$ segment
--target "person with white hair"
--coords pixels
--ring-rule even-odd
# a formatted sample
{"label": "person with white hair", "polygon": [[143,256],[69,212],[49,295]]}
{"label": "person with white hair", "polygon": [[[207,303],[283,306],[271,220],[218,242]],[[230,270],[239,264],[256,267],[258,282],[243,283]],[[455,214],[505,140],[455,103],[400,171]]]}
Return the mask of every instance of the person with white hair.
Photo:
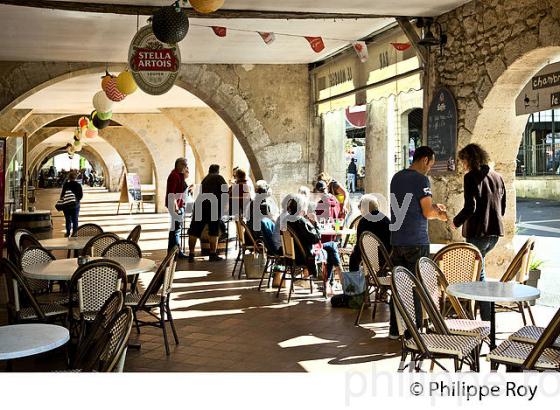
{"label": "person with white hair", "polygon": [[[389,231],[390,220],[383,213],[379,211],[379,202],[376,196],[372,194],[366,194],[361,199],[359,206],[360,211],[362,215],[357,227],[357,235],[358,241],[363,232],[370,232],[378,237],[389,252],[391,251],[390,236],[390,229]],[[361,249],[357,242],[350,257],[349,266],[349,271],[357,271],[362,260]],[[383,259],[380,259],[380,264],[384,263]],[[381,252],[378,257],[382,258]]]}

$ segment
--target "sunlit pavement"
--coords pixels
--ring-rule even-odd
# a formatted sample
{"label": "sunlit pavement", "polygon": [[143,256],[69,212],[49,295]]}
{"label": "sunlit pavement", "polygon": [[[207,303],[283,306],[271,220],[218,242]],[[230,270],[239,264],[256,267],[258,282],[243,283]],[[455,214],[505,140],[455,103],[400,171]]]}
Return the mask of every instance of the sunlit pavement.
{"label": "sunlit pavement", "polygon": [[[364,311],[362,326],[354,327],[355,310],[331,307],[318,291],[311,295],[308,289],[296,288],[296,293],[289,305],[284,291],[278,300],[273,290],[257,291],[258,281],[231,278],[235,250],[231,251],[229,260],[222,262],[209,262],[203,257],[192,263],[180,260],[175,278],[171,305],[181,343],[175,347],[170,329],[168,333],[172,353],[166,357],[161,329],[143,327],[139,336],[133,328],[131,339],[141,343],[140,350],[128,349],[125,371],[155,372],[354,372],[365,373],[396,372],[400,358],[400,342],[388,339],[388,309],[380,306],[375,322],[371,322],[371,310]],[[143,227],[140,245],[146,257],[161,261],[167,244],[167,215],[141,214],[110,216],[115,204],[105,203],[106,207],[84,202],[82,208],[86,214],[80,218],[80,223],[93,222],[124,236],[139,222]],[[518,313],[499,313],[498,338],[503,339],[523,325]],[[47,356],[14,364],[14,370],[47,370],[60,365],[54,357]],[[554,309],[542,306],[534,306],[537,325],[546,325],[554,313]],[[54,216],[55,236],[62,236],[63,217]],[[143,287],[150,281],[151,274],[141,275]],[[95,193],[97,197],[106,200],[115,194]],[[483,370],[490,370],[483,357],[482,362]],[[39,205],[47,196],[45,192],[38,200]],[[449,370],[453,368],[452,363],[443,361]],[[94,208],[100,216],[90,214]]]}

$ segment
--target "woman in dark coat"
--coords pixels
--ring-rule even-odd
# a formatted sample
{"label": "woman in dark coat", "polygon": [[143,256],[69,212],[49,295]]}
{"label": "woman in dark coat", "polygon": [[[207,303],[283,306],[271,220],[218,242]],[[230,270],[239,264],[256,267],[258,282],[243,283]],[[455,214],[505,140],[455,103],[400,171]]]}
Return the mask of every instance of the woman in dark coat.
{"label": "woman in dark coat", "polygon": [[63,185],[61,194],[60,198],[62,199],[65,195],[68,190],[72,192],[76,199],[76,204],[75,208],[71,208],[63,210],[66,224],[66,237],[70,236],[70,232],[72,231],[72,237],[77,235],[78,222],[78,218],[80,209],[80,202],[83,196],[83,192],[81,184],[76,181],[77,177],[77,173],[75,170],[71,170],[68,175],[68,179]]}
{"label": "woman in dark coat", "polygon": [[[484,258],[496,245],[500,236],[504,235],[503,223],[502,219],[505,213],[506,205],[506,194],[504,181],[498,173],[490,169],[488,153],[477,144],[469,144],[459,152],[458,157],[462,164],[465,171],[464,182],[464,207],[453,220],[452,227],[457,228],[462,226],[462,233],[468,243],[472,244],[478,248],[482,255],[482,268],[480,280],[485,281]],[[486,302],[480,302],[480,311],[482,320],[490,321],[490,304]]]}

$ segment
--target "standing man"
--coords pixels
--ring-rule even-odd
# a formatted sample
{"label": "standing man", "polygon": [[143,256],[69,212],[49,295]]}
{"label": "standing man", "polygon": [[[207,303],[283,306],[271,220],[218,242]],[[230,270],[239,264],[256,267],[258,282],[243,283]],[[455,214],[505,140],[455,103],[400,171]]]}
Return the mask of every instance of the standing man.
{"label": "standing man", "polygon": [[358,172],[355,158],[351,158],[350,162],[347,169],[347,182],[348,190],[350,193],[354,193],[356,189],[356,185],[357,177]]}
{"label": "standing man", "polygon": [[188,258],[190,262],[194,261],[194,254],[196,242],[201,236],[205,226],[208,225],[208,236],[210,252],[209,257],[209,261],[219,261],[223,259],[217,255],[217,248],[220,232],[221,219],[223,215],[223,204],[221,198],[223,192],[227,192],[228,185],[224,178],[219,173],[219,165],[215,164],[209,166],[208,175],[202,180],[200,193],[195,202],[191,222],[188,233],[189,235],[189,253]]}
{"label": "standing man", "polygon": [[[186,178],[190,175],[186,158],[176,158],[175,167],[168,177],[166,191],[165,204],[171,217],[171,222],[168,245],[168,252],[175,246],[180,246],[180,236],[183,224],[185,201],[185,194],[187,187]],[[188,257],[180,250],[179,259]]]}
{"label": "standing man", "polygon": [[[442,221],[447,221],[446,206],[433,203],[430,181],[427,176],[435,161],[435,155],[433,150],[425,145],[416,149],[411,166],[407,169],[401,170],[393,176],[390,186],[391,200],[391,231],[392,261],[395,266],[402,266],[415,274],[418,259],[429,256],[428,219],[438,219]],[[394,339],[398,338],[398,332],[393,303],[390,307],[390,327],[389,338]],[[422,311],[420,303],[415,294],[416,324],[419,329],[422,323]],[[400,218],[395,217],[397,211]]]}

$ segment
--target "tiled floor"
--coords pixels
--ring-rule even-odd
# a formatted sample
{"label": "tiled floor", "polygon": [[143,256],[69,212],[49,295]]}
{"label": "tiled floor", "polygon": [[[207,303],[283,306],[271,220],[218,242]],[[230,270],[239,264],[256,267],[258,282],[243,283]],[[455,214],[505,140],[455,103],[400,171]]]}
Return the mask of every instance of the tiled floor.
{"label": "tiled floor", "polygon": [[[166,357],[161,329],[144,327],[139,335],[132,331],[132,340],[141,342],[140,350],[128,349],[125,371],[164,372],[330,372],[353,371],[362,372],[381,371],[396,372],[400,359],[400,342],[388,340],[388,309],[381,307],[374,323],[370,321],[370,310],[364,313],[362,327],[353,326],[356,311],[344,308],[332,308],[319,292],[310,295],[308,289],[299,288],[289,305],[284,292],[278,300],[273,291],[257,291],[258,280],[232,279],[233,255],[228,261],[211,263],[201,258],[192,263],[180,260],[175,279],[171,305],[181,343],[175,347],[170,330],[171,354]],[[146,256],[158,260],[162,259],[167,238],[165,215],[95,216],[88,205],[84,204],[82,222],[93,221],[122,234],[129,231],[136,223],[142,223],[144,228],[140,244]],[[47,370],[60,366],[60,353],[14,363],[14,370],[28,371]],[[498,338],[503,339],[522,325],[520,315],[513,313],[499,313]],[[554,313],[554,309],[536,306],[534,310],[539,325],[546,325]],[[56,236],[61,235],[62,218],[54,218]],[[142,284],[147,284],[152,275],[141,275]],[[483,362],[484,370],[489,366]]]}

